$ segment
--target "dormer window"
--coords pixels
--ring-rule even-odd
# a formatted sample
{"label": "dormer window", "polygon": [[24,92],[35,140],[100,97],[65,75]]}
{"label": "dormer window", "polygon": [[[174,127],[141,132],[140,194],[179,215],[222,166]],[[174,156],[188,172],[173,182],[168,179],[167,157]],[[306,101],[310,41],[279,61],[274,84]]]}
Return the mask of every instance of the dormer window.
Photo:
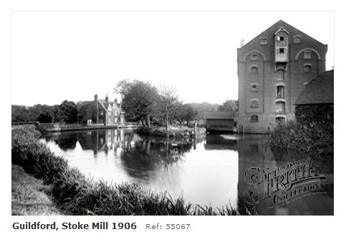
{"label": "dormer window", "polygon": [[282,26],[275,34],[275,62],[278,63],[287,63],[289,60],[289,55],[288,57],[289,49],[289,34]]}
{"label": "dormer window", "polygon": [[284,41],[284,36],[277,36],[277,41]]}

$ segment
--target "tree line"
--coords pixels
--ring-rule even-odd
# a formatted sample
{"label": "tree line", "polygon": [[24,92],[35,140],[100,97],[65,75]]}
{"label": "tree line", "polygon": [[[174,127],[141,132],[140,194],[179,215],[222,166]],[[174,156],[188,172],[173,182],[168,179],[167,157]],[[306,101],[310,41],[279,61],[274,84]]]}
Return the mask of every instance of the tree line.
{"label": "tree line", "polygon": [[18,105],[12,105],[12,122],[18,122],[37,121],[43,123],[62,122],[73,123],[77,123],[77,116],[78,112],[77,110],[77,106],[74,102],[65,100],[59,105],[53,105],[53,106],[38,104],[31,107],[24,106]]}
{"label": "tree line", "polygon": [[157,123],[168,128],[168,124],[176,123],[189,125],[191,120],[200,120],[204,119],[204,111],[238,111],[238,101],[232,100],[228,100],[221,105],[206,103],[184,103],[179,97],[173,87],[169,86],[163,86],[157,87],[148,82],[137,80],[123,80],[118,83],[114,89],[114,91],[122,96],[122,100],[121,105],[122,109],[125,113],[125,119],[128,121],[141,122],[143,126],[150,127],[153,123]]}
{"label": "tree line", "polygon": [[[222,105],[216,104],[211,104],[206,102],[200,103],[184,103],[177,94],[174,88],[170,86],[163,86],[157,87],[148,82],[136,80],[123,80],[118,82],[114,91],[122,96],[121,107],[125,114],[125,120],[132,122],[140,122],[145,126],[149,127],[153,124],[157,124],[166,127],[170,124],[190,125],[192,121],[204,120],[204,112],[221,111],[229,112],[238,110],[238,101],[232,100],[225,101]],[[12,122],[18,122],[37,121],[43,123],[63,122],[70,123],[77,123],[77,117],[78,111],[76,103],[65,100],[59,105],[52,106],[39,104],[30,107],[18,105],[12,105]]]}

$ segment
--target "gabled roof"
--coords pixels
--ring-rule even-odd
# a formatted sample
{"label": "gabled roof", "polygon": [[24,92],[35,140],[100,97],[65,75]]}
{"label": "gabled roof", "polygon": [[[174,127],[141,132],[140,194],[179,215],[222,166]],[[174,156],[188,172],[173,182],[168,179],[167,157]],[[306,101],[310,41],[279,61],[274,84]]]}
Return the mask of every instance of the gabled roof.
{"label": "gabled roof", "polygon": [[[82,116],[86,115],[86,111],[89,107],[91,105],[95,102],[93,101],[84,101],[79,107],[78,112],[78,116]],[[100,100],[99,98],[98,103],[99,103],[99,107],[100,107],[106,111],[107,111],[107,108],[104,106],[107,105],[106,101],[104,100]]]}
{"label": "gabled roof", "polygon": [[205,119],[234,119],[235,117],[235,113],[233,112],[205,112],[205,116],[204,114]]}
{"label": "gabled roof", "polygon": [[108,111],[107,110],[106,106],[108,106],[107,102],[104,100],[98,99],[98,102],[100,105],[104,110],[104,111]]}
{"label": "gabled roof", "polygon": [[84,101],[81,105],[78,110],[78,116],[82,116],[86,115],[86,111],[90,105],[91,103],[92,105],[93,101]]}
{"label": "gabled roof", "polygon": [[323,45],[325,45],[322,43],[310,36],[296,28],[290,25],[282,20],[279,20],[274,24],[249,41],[241,47],[238,49],[246,48],[246,46],[252,42],[254,40],[259,39],[264,36],[267,36],[268,34],[269,33],[274,36],[277,31],[281,29],[279,28],[284,28],[285,31],[290,33],[293,37],[295,35],[299,35],[303,36],[304,35]]}
{"label": "gabled roof", "polygon": [[331,71],[327,71],[322,74],[318,76],[307,84],[305,88],[302,92],[298,98],[295,103],[295,105],[321,104],[334,103],[334,72],[332,69]]}

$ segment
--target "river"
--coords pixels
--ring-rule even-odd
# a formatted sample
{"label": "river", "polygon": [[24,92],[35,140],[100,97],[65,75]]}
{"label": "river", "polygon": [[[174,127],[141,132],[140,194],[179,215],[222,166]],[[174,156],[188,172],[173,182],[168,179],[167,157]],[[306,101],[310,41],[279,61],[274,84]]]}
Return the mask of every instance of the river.
{"label": "river", "polygon": [[310,215],[315,214],[321,215],[334,213],[334,184],[333,157],[319,157],[312,160],[305,154],[293,152],[274,151],[265,145],[267,137],[263,135],[209,134],[197,141],[193,139],[177,140],[141,136],[130,130],[123,129],[119,130],[110,129],[104,130],[52,133],[44,136],[39,140],[45,143],[56,155],[65,157],[69,162],[69,166],[77,168],[86,176],[96,181],[101,180],[111,183],[136,182],[157,192],[168,192],[174,199],[182,195],[186,201],[203,206],[207,205],[220,208],[228,204],[237,209],[238,204],[244,203],[259,214],[277,215],[306,214]]}

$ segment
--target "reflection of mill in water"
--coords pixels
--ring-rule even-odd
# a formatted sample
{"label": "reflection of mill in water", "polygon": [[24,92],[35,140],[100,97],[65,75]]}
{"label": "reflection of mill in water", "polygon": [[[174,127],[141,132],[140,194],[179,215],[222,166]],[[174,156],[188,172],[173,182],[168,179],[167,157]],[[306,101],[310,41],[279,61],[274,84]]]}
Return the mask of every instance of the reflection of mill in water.
{"label": "reflection of mill in water", "polygon": [[[206,138],[205,149],[225,149],[237,151],[238,155],[238,167],[239,171],[238,192],[238,202],[243,202],[244,195],[247,190],[248,186],[245,180],[245,176],[246,172],[253,168],[264,167],[272,171],[287,164],[302,160],[307,159],[307,155],[295,151],[287,152],[280,150],[273,150],[267,146],[260,135],[248,135],[244,136],[230,135],[213,135]],[[325,175],[327,178],[322,187],[325,194],[320,194],[304,197],[295,201],[279,207],[273,207],[273,199],[267,199],[253,206],[247,207],[260,214],[277,214],[281,215],[290,214],[333,214],[333,186],[334,182],[333,175],[333,169],[330,168],[333,161],[329,158],[323,157],[314,163],[316,168],[314,172]],[[264,193],[268,185],[264,183],[258,187],[259,197]]]}

